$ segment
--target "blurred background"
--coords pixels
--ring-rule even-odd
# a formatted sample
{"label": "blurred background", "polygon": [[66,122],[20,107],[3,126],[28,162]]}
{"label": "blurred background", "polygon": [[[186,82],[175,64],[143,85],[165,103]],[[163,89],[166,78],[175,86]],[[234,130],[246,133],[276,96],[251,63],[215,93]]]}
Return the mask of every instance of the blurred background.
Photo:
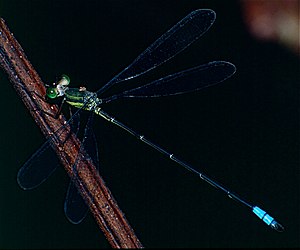
{"label": "blurred background", "polygon": [[[152,1],[122,0],[107,1],[1,0],[0,5],[0,14],[23,48],[29,59],[45,83],[51,83],[63,73],[68,74],[74,87],[85,86],[91,91],[97,90],[125,67],[148,46],[166,31],[193,10],[204,8],[213,9],[217,15],[216,21],[210,30],[194,44],[167,63],[143,77],[143,83],[162,76],[214,60],[226,60],[236,65],[237,71],[235,75],[221,84],[191,94],[153,99],[121,100],[107,105],[106,111],[158,144],[164,147],[252,203],[259,206],[285,226],[286,231],[280,234],[269,228],[246,208],[231,200],[209,185],[118,128],[100,118],[95,120],[94,127],[97,136],[100,158],[100,172],[130,224],[145,247],[278,247],[282,248],[299,247],[300,224],[299,211],[299,82],[299,1],[281,1],[277,0],[259,1],[191,1]],[[59,168],[46,183],[31,191],[23,191],[16,182],[17,171],[45,140],[9,82],[6,74],[1,69],[0,76],[3,96],[0,100],[2,108],[0,151],[1,178],[0,189],[2,200],[0,207],[0,249],[48,248],[109,248],[109,245],[90,214],[80,225],[74,225],[68,222],[63,211],[63,204],[69,180],[63,168]],[[119,89],[113,89],[106,94],[116,93]]]}

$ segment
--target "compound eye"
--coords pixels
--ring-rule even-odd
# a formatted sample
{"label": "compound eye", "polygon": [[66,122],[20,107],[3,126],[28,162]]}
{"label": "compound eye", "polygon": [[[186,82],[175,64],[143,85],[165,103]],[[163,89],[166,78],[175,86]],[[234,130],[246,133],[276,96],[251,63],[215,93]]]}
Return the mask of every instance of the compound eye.
{"label": "compound eye", "polygon": [[63,74],[60,81],[59,80],[58,85],[62,85],[65,86],[69,85],[70,81],[70,79],[67,75]]}
{"label": "compound eye", "polygon": [[70,83],[70,79],[66,74],[62,74],[62,78],[64,79],[69,83]]}
{"label": "compound eye", "polygon": [[46,92],[47,97],[51,99],[57,98],[58,94],[57,93],[57,89],[52,87],[49,87]]}

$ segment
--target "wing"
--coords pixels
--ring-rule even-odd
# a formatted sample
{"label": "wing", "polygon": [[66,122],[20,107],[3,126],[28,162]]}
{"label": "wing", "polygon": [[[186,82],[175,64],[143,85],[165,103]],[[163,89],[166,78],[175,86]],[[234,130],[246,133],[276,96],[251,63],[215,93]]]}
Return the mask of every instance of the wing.
{"label": "wing", "polygon": [[74,182],[71,180],[69,184],[65,201],[64,206],[64,211],[66,216],[71,223],[75,224],[79,224],[86,216],[88,211],[88,207],[83,199],[76,186]]}
{"label": "wing", "polygon": [[123,92],[119,94],[114,95],[102,100],[106,103],[119,98],[126,97],[156,97],[173,95],[185,93],[198,90],[216,84],[225,80],[234,74],[236,69],[234,65],[228,62],[220,61],[216,61],[203,65],[202,65],[164,77],[152,82],[142,86],[129,90]]}
{"label": "wing", "polygon": [[209,9],[201,9],[192,12],[180,21],[178,23],[165,33],[153,43],[143,52],[127,67],[96,92],[98,95],[102,93],[111,86],[126,80],[131,79],[143,74],[167,61],[183,50],[203,35],[213,24],[216,15],[214,11]]}
{"label": "wing", "polygon": [[[184,18],[159,38],[142,53],[127,67],[112,79],[100,89],[96,92],[99,94],[103,92],[111,86],[121,82],[138,76],[158,66],[173,57],[203,35],[212,25],[215,19],[215,12],[208,9],[201,9],[192,12]],[[20,170],[18,176],[18,183],[25,189],[29,189],[39,185],[51,174],[51,167],[47,167],[47,169],[42,170],[43,167],[30,166],[36,161],[40,161],[38,158],[43,150],[38,150],[25,164]],[[56,131],[56,135],[59,136],[64,127],[67,126],[82,109],[78,109],[72,117],[68,120],[67,124]],[[33,172],[39,172],[41,173],[35,177],[29,178],[31,174],[34,176]],[[50,137],[45,143],[46,147],[49,147],[51,139]],[[44,164],[44,161],[41,161],[40,166]],[[26,180],[33,183],[29,185]]]}
{"label": "wing", "polygon": [[[17,177],[17,181],[21,188],[25,190],[29,190],[34,188],[38,186],[44,182],[56,169],[60,164],[60,163],[55,152],[51,147],[51,137],[25,162],[25,163],[18,172]],[[79,118],[79,114],[73,116],[73,118],[70,122],[71,130],[76,134],[78,133],[79,125],[80,125]]]}
{"label": "wing", "polygon": [[59,164],[58,159],[54,151],[50,146],[50,140],[47,140],[26,162],[19,171],[17,175],[17,181],[20,187],[25,190],[29,190],[34,188],[38,186],[44,182],[56,169]]}
{"label": "wing", "polygon": [[[81,195],[75,184],[76,180],[77,179],[71,180],[68,189],[64,205],[64,211],[66,216],[71,223],[75,224],[79,224],[86,216],[88,211],[88,207]],[[88,154],[92,159],[98,170],[99,168],[99,157],[97,143],[95,135],[92,128],[92,124],[94,113],[91,113],[89,117],[85,128],[84,135],[82,142],[82,145],[80,149],[86,150]],[[73,168],[78,171],[80,159],[76,159]]]}

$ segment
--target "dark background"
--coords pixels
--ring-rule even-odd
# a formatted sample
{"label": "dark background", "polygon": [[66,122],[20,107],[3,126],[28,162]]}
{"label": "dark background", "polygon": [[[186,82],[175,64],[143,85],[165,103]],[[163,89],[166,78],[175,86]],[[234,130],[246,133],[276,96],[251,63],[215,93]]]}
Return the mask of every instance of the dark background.
{"label": "dark background", "polygon": [[[235,64],[238,70],[233,77],[219,85],[186,95],[144,100],[123,100],[107,105],[106,111],[215,179],[250,202],[261,207],[286,227],[285,233],[278,233],[269,228],[246,208],[231,200],[209,185],[118,128],[97,117],[94,124],[99,146],[101,166],[100,172],[134,230],[145,247],[299,247],[299,82],[299,57],[276,43],[256,41],[247,31],[242,16],[240,2],[235,1],[60,1],[0,1],[0,13],[45,83],[50,83],[63,73],[68,74],[74,86],[83,85],[94,92],[125,67],[158,37],[193,10],[203,8],[213,9],[218,15],[212,28],[198,41],[166,64],[146,76],[143,82],[174,72],[214,60],[226,60]],[[103,248],[109,245],[90,214],[80,225],[72,225],[66,218],[62,208],[69,179],[61,167],[51,178],[37,189],[30,191],[21,190],[16,181],[16,172],[45,140],[9,82],[5,73],[1,69],[0,74],[2,93],[0,104],[2,108],[0,154],[1,173],[0,190],[1,194],[0,217],[0,248]]]}

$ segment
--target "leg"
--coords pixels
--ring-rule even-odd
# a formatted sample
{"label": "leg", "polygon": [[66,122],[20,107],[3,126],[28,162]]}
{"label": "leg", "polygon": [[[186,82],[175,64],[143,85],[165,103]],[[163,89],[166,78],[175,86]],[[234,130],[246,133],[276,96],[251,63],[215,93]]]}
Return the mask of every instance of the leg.
{"label": "leg", "polygon": [[[59,105],[59,108],[57,113],[54,116],[53,114],[46,111],[39,110],[55,119],[57,119],[59,116],[61,112],[63,104],[64,104],[65,100],[65,99],[64,97]],[[44,97],[40,95],[33,91],[30,92],[32,93],[36,96],[44,101],[46,101]]]}

